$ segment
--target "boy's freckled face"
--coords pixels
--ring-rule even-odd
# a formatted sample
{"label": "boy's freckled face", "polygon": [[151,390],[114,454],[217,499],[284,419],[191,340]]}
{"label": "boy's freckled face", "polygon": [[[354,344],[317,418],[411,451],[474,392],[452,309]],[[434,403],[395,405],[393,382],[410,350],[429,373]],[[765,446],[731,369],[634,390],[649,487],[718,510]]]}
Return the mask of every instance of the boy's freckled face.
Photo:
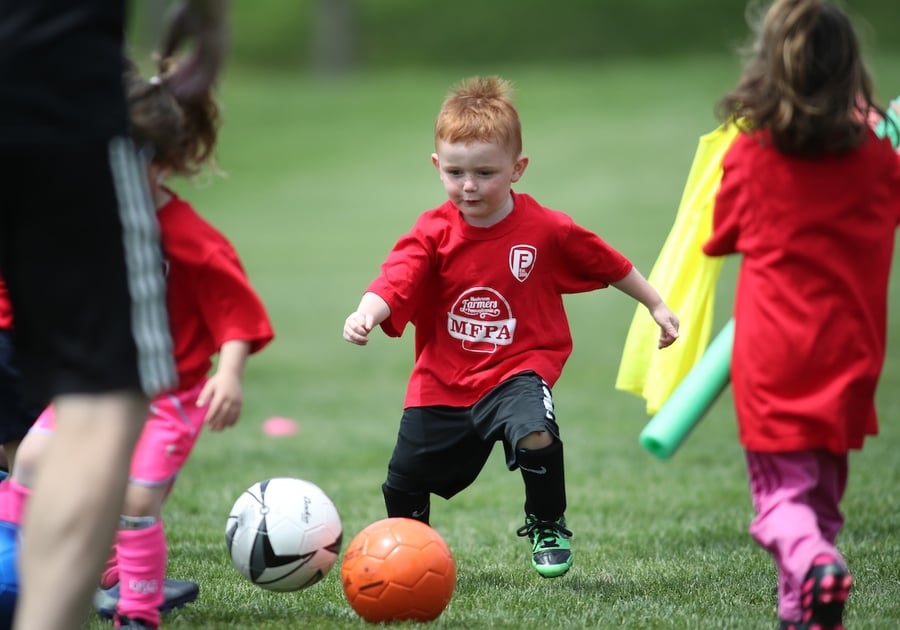
{"label": "boy's freckled face", "polygon": [[503,219],[512,210],[511,185],[520,178],[527,164],[527,158],[514,155],[508,148],[498,144],[485,142],[453,143],[439,141],[432,159],[450,199],[459,209],[469,223],[481,226],[489,226]]}

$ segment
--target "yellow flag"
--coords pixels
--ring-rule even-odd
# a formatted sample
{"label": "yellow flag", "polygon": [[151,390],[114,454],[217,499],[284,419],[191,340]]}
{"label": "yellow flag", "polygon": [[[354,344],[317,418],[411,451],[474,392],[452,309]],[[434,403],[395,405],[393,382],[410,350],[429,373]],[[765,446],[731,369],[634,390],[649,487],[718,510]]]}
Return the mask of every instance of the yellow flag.
{"label": "yellow flag", "polygon": [[722,159],[739,131],[734,125],[723,125],[700,138],[674,223],[648,278],[680,320],[680,337],[676,343],[662,351],[657,348],[659,329],[642,305],[638,307],[627,335],[616,383],[617,389],[635,394],[646,399],[647,413],[652,416],[660,409],[681,381],[702,356],[709,342],[712,328],[715,284],[721,269],[722,257],[712,258],[702,254],[702,246],[711,235],[713,209],[722,174]]}

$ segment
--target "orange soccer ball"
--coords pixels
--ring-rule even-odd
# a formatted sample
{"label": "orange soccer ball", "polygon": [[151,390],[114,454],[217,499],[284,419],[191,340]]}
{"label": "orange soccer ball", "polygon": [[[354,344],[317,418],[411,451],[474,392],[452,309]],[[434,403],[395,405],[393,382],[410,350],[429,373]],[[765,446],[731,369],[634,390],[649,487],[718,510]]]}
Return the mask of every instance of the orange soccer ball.
{"label": "orange soccer ball", "polygon": [[436,530],[417,520],[405,518],[387,518],[368,525],[353,538],[346,549],[341,568],[341,577],[344,593],[353,610],[366,621],[376,623],[405,620],[428,621],[436,619],[444,610],[452,597],[456,580],[455,562],[448,546]]}

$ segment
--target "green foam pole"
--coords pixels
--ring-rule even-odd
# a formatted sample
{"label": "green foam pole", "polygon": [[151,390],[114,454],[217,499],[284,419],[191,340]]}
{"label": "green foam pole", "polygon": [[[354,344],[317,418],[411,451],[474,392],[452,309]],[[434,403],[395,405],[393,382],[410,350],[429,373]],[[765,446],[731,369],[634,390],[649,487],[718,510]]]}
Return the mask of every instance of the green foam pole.
{"label": "green foam pole", "polygon": [[876,134],[880,137],[888,137],[896,150],[900,150],[900,115],[894,105],[900,104],[900,96],[889,104],[887,111],[887,117],[879,121],[875,128]]}
{"label": "green foam pole", "polygon": [[734,320],[730,319],[710,344],[696,365],[691,369],[661,408],[643,429],[639,437],[639,444],[657,458],[666,459],[671,457],[710,408],[729,382],[730,366],[733,341]]}

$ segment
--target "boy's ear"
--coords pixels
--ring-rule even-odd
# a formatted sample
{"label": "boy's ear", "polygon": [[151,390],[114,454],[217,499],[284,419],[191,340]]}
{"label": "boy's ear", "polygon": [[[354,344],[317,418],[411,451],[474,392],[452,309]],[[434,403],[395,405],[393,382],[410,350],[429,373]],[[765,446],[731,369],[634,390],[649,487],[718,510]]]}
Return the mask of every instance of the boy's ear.
{"label": "boy's ear", "polygon": [[517,182],[521,178],[525,171],[529,162],[529,158],[521,154],[516,160],[514,164],[514,169],[512,175],[512,183]]}
{"label": "boy's ear", "polygon": [[432,153],[431,156],[431,161],[435,168],[439,170],[439,158],[437,154],[438,153]]}

